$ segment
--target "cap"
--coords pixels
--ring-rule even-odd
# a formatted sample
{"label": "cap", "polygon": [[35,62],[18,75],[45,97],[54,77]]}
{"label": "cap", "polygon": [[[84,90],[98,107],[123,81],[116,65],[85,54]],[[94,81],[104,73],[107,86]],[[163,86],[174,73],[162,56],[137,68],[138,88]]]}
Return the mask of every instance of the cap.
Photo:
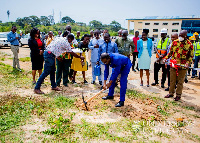
{"label": "cap", "polygon": [[167,35],[167,29],[163,28],[163,30],[162,28],[160,33],[166,33]]}
{"label": "cap", "polygon": [[196,40],[195,36],[191,36],[190,38],[189,36],[189,40]]}
{"label": "cap", "polygon": [[193,35],[199,35],[196,31]]}

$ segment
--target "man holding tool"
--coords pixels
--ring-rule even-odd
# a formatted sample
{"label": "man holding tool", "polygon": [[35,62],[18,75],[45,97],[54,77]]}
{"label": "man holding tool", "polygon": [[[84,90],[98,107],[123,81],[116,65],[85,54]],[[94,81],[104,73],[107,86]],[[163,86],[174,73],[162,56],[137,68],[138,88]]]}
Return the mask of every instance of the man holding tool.
{"label": "man holding tool", "polygon": [[[119,74],[121,74],[120,83],[121,88],[120,89],[120,100],[115,106],[115,107],[119,107],[124,106],[125,97],[127,86],[127,81],[128,75],[132,66],[132,64],[129,58],[126,56],[116,53],[105,53],[101,54],[101,61],[105,64],[104,79],[104,83],[103,88],[104,90],[108,88],[109,88],[109,91],[108,96],[103,97],[102,99],[106,100],[109,99],[114,99],[113,93],[114,95],[115,82]],[[109,83],[106,84],[107,78],[108,78],[109,70],[109,66],[112,67],[112,72]]]}
{"label": "man holding tool", "polygon": [[186,72],[189,67],[189,66],[192,61],[193,55],[194,55],[193,50],[193,46],[191,42],[187,39],[187,32],[186,30],[182,30],[179,35],[179,40],[176,40],[173,42],[169,52],[164,61],[165,61],[171,57],[171,58],[170,62],[172,63],[172,67],[170,69],[170,83],[169,94],[165,96],[165,98],[169,98],[174,96],[175,90],[176,80],[177,82],[176,96],[174,99],[175,101],[179,101],[181,97],[183,86],[183,84],[185,77]]}

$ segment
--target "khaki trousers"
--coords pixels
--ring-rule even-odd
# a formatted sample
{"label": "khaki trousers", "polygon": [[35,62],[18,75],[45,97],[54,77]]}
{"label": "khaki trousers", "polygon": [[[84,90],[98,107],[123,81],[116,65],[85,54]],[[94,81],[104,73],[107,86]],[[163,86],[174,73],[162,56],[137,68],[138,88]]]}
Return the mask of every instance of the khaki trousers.
{"label": "khaki trousers", "polygon": [[178,77],[176,74],[176,69],[172,68],[170,68],[170,84],[169,93],[170,95],[174,95],[175,91],[175,87],[176,83],[177,80],[177,84],[176,95],[177,97],[181,97],[183,86],[184,81],[186,73],[187,70],[185,69],[178,69]]}
{"label": "khaki trousers", "polygon": [[18,56],[19,50],[19,46],[17,46],[11,45],[11,50],[13,53],[13,68],[16,68],[17,65],[17,68],[20,68]]}

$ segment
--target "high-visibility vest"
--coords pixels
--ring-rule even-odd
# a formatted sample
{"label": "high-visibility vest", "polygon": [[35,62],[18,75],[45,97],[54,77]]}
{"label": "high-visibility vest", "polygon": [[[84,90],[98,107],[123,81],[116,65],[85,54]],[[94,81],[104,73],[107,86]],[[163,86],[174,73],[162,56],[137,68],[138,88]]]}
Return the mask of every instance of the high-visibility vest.
{"label": "high-visibility vest", "polygon": [[194,47],[196,47],[195,52],[195,56],[200,56],[200,42],[196,42],[196,46]]}
{"label": "high-visibility vest", "polygon": [[[167,53],[167,49],[170,44],[170,39],[168,38],[167,37],[163,43],[162,44],[162,39],[160,39],[157,45],[157,50],[160,55],[163,55]],[[159,58],[158,54],[156,54],[156,58]],[[164,57],[163,56],[163,58],[164,58]]]}

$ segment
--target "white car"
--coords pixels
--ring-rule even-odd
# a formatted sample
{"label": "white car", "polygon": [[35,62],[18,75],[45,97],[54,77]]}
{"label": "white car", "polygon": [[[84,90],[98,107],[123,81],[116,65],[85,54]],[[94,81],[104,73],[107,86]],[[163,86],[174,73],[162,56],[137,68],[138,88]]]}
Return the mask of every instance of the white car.
{"label": "white car", "polygon": [[10,32],[1,32],[0,35],[0,47],[10,47],[11,46],[10,42],[7,41],[7,34]]}
{"label": "white car", "polygon": [[25,36],[22,36],[21,40],[20,38],[19,46],[22,47],[24,45],[28,45],[28,39],[30,38],[30,34],[26,34]]}

